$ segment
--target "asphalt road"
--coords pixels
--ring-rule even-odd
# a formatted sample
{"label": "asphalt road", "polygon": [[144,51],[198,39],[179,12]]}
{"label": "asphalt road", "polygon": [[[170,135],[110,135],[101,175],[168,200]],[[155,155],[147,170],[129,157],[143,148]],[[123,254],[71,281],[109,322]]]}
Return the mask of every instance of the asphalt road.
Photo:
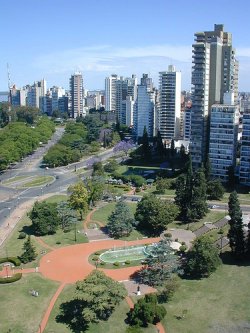
{"label": "asphalt road", "polygon": [[[39,148],[31,155],[27,157],[21,162],[17,164],[11,169],[7,170],[0,176],[0,182],[0,227],[9,216],[10,216],[11,212],[21,204],[38,197],[46,194],[58,192],[66,193],[68,187],[76,182],[80,178],[75,171],[76,170],[87,165],[87,161],[93,157],[91,157],[68,166],[51,169],[42,168],[40,167],[43,155],[47,152],[47,150],[59,140],[65,130],[62,128],[57,129],[52,138],[47,144]],[[32,187],[24,189],[12,188],[9,186],[4,186],[1,182],[17,176],[52,176],[54,180],[50,184],[42,186]],[[113,150],[111,149],[102,152],[96,155],[101,161],[105,160],[114,155]]]}

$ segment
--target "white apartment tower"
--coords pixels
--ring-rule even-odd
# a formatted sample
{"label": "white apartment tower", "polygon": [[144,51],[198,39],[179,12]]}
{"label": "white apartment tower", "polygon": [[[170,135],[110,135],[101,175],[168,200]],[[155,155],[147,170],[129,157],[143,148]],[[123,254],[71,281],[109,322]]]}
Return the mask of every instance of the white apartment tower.
{"label": "white apartment tower", "polygon": [[116,109],[116,81],[120,78],[115,74],[110,75],[112,76],[106,77],[105,82],[105,110],[108,111],[115,111]]}
{"label": "white apartment tower", "polygon": [[236,158],[237,140],[239,120],[239,106],[230,104],[214,104],[211,109],[210,131],[209,152],[209,158],[211,166],[211,176],[219,179],[223,182],[228,181],[228,170],[231,166],[235,167],[236,163]]}
{"label": "white apartment tower", "polygon": [[160,132],[163,139],[166,140],[176,139],[179,138],[180,132],[180,120],[181,98],[181,71],[176,71],[174,66],[170,65],[168,68],[168,71],[162,72],[159,73],[159,103],[158,124],[158,128]]}
{"label": "white apartment tower", "polygon": [[143,74],[143,76],[141,79],[141,83],[138,87],[137,94],[137,98],[134,105],[134,132],[136,137],[142,137],[145,126],[149,137],[153,137],[155,134],[155,102],[156,96],[155,92],[153,88],[152,80],[147,74]]}
{"label": "white apartment tower", "polygon": [[192,101],[191,124],[191,139],[190,150],[194,167],[200,167],[205,160],[208,152],[209,140],[209,121],[211,106],[214,104],[223,104],[224,93],[232,90],[236,98],[238,91],[238,62],[235,57],[235,51],[232,46],[232,34],[224,31],[224,26],[220,24],[215,24],[214,31],[199,32],[195,34],[195,42],[193,45],[193,59],[192,82]]}
{"label": "white apartment tower", "polygon": [[71,76],[69,83],[70,87],[70,112],[71,118],[83,117],[86,115],[84,110],[83,99],[84,93],[83,82],[83,78],[81,73],[80,72],[76,72],[75,74]]}

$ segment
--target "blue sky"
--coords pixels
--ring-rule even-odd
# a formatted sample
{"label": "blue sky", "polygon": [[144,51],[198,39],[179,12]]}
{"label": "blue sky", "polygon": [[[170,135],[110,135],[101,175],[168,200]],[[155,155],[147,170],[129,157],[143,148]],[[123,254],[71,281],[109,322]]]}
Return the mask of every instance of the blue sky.
{"label": "blue sky", "polygon": [[84,78],[84,85],[86,89],[103,89],[105,77],[114,73],[125,76],[136,74],[139,78],[142,73],[149,73],[158,87],[158,72],[166,70],[169,64],[174,64],[178,70],[182,70],[182,89],[190,89],[191,73],[192,47],[194,33],[199,31],[212,30],[215,23],[224,24],[225,30],[233,33],[233,44],[236,49],[236,55],[240,62],[239,90],[250,91],[250,22],[249,18],[250,2],[243,0],[239,0],[234,3],[228,0],[211,0],[206,2],[198,0],[177,0],[173,1],[165,0],[122,0],[45,0],[41,1],[27,0],[0,0],[0,26],[1,36],[0,71],[0,91],[7,90],[8,85],[6,64],[9,63],[11,75],[11,82],[20,87],[38,80],[45,78],[49,87],[55,85],[62,86],[67,89],[70,75],[77,70],[82,71]]}

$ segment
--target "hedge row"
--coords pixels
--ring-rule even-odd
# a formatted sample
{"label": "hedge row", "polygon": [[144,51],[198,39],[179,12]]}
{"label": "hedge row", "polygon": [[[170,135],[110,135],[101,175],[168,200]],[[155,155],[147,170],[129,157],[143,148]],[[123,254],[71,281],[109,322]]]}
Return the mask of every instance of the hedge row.
{"label": "hedge row", "polygon": [[16,266],[20,266],[21,264],[20,258],[19,260],[17,257],[3,257],[5,258],[0,258],[0,265],[1,263],[10,262]]}
{"label": "hedge row", "polygon": [[5,278],[1,278],[0,276],[0,284],[12,283],[13,282],[20,280],[22,276],[22,273],[17,273],[13,275],[13,276]]}

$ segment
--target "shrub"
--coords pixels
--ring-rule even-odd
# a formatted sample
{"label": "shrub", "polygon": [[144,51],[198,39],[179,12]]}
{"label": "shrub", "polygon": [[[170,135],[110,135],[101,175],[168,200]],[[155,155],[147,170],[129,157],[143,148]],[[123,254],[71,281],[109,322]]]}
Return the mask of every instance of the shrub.
{"label": "shrub", "polygon": [[99,257],[98,259],[98,256],[93,256],[92,260],[94,261],[98,261]]}
{"label": "shrub", "polygon": [[120,265],[120,263],[118,262],[114,262],[113,265],[117,267],[121,266]]}
{"label": "shrub", "polygon": [[61,244],[61,241],[57,241],[56,244],[59,244],[57,245]]}
{"label": "shrub", "polygon": [[98,250],[96,253],[95,251],[95,255],[98,256],[101,254]]}
{"label": "shrub", "polygon": [[127,265],[129,265],[131,263],[130,260],[126,260],[125,263]]}
{"label": "shrub", "polygon": [[22,275],[22,273],[17,273],[12,276],[11,277],[3,278],[0,277],[0,284],[12,283],[21,279]]}
{"label": "shrub", "polygon": [[5,258],[0,258],[0,264],[3,263],[10,262],[14,264],[16,266],[20,266],[21,264],[21,262],[19,258],[15,257],[3,257]]}
{"label": "shrub", "polygon": [[178,242],[178,238],[175,238],[175,242]]}
{"label": "shrub", "polygon": [[136,187],[135,192],[138,193],[141,191],[139,187]]}
{"label": "shrub", "polygon": [[18,238],[19,239],[25,239],[26,237],[26,233],[24,232],[20,232]]}
{"label": "shrub", "polygon": [[185,252],[187,250],[187,246],[185,245],[181,245],[179,249],[180,252]]}
{"label": "shrub", "polygon": [[185,245],[187,244],[183,241],[182,240],[181,245]]}
{"label": "shrub", "polygon": [[105,266],[106,263],[102,261],[100,263],[101,266]]}
{"label": "shrub", "polygon": [[170,233],[166,233],[163,235],[167,238],[171,238],[172,236],[172,234]]}

